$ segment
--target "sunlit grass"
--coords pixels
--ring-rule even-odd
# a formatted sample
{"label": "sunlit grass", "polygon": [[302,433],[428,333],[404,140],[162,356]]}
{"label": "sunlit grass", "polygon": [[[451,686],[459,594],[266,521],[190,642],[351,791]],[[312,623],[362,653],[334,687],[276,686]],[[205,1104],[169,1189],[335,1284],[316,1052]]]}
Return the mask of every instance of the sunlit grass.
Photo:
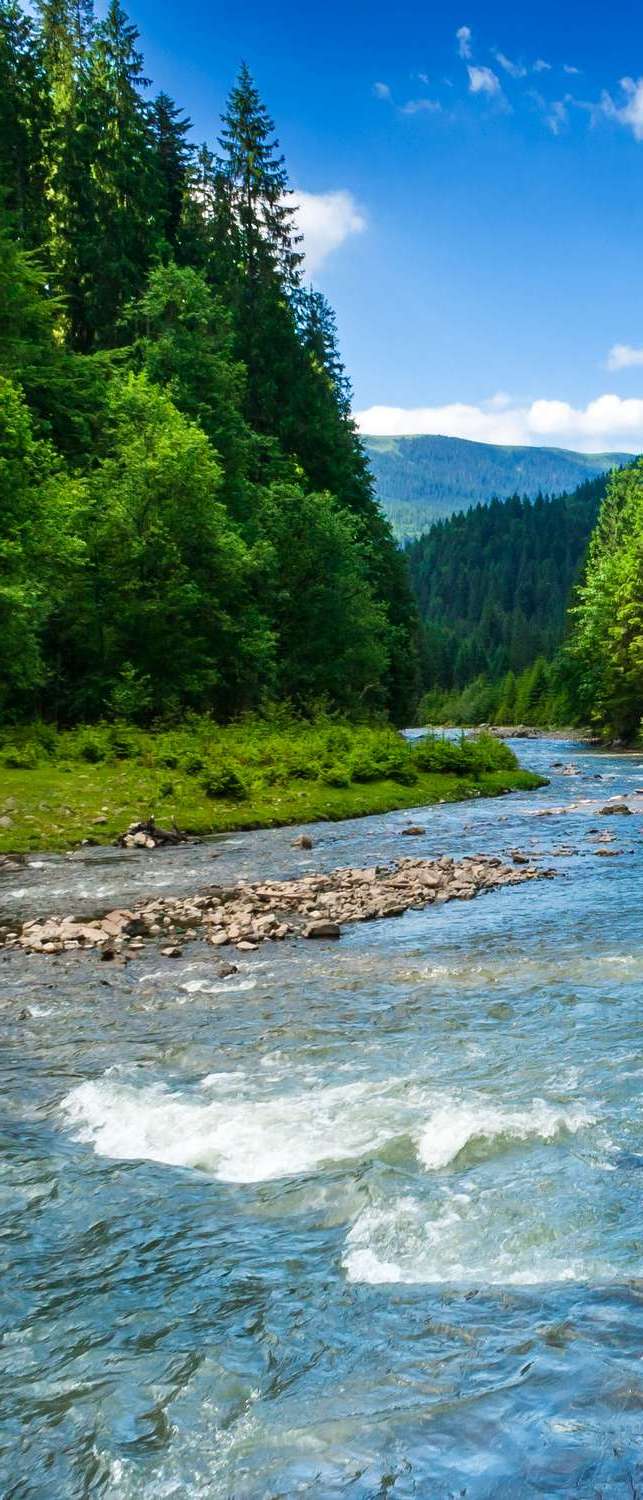
{"label": "sunlit grass", "polygon": [[[0,852],[67,849],[86,839],[109,844],[134,820],[155,816],[157,823],[200,835],[239,829],[339,819],[538,787],[542,778],[520,769],[510,751],[493,740],[471,750],[441,741],[413,748],[391,729],[323,721],[274,725],[254,720],[224,728],[200,720],[185,728],[149,732],[123,726],[99,726],[61,734],[37,726],[0,744]],[[435,759],[445,770],[432,768]]]}

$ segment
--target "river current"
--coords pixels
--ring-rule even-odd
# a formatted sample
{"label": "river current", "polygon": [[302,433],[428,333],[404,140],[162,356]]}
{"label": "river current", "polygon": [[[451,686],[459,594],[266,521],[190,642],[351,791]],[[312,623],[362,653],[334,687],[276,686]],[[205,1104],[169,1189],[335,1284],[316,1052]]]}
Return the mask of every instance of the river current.
{"label": "river current", "polygon": [[[313,827],[313,852],[292,849],[294,829],[237,835],[166,851],[84,851],[70,858],[42,856],[0,883],[0,914],[91,913],[155,892],[188,892],[208,883],[386,862],[401,855],[525,852],[542,857],[558,878],[345,929],[341,942],[281,944],[237,955],[238,973],[218,979],[219,955],[195,942],[173,960],[150,948],[122,969],[88,956],[6,956],[0,964],[1,1077],[0,1170],[0,1492],[6,1500],[202,1500],[275,1500],[292,1496],[508,1500],[531,1496],[631,1498],[643,1493],[642,978],[643,758],[542,740],[515,745],[523,763],[551,777],[550,786],[534,793]],[[635,816],[600,817],[599,808],[626,793]],[[422,838],[400,836],[410,820],[426,826]]]}

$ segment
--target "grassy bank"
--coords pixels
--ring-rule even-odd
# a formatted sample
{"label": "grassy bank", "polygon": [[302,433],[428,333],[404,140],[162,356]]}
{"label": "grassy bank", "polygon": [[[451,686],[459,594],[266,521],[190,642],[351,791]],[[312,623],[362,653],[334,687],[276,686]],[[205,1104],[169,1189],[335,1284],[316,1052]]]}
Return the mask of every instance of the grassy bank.
{"label": "grassy bank", "polygon": [[542,778],[520,769],[514,755],[503,743],[486,736],[456,744],[434,737],[410,746],[392,729],[347,724],[324,718],[310,724],[284,720],[281,725],[254,718],[223,728],[205,719],[194,720],[180,728],[146,731],[126,725],[98,725],[60,733],[45,724],[1,733],[0,739],[0,852],[68,849],[86,839],[109,844],[134,820],[155,815],[157,823],[200,835],[238,829],[345,818],[538,787]]}

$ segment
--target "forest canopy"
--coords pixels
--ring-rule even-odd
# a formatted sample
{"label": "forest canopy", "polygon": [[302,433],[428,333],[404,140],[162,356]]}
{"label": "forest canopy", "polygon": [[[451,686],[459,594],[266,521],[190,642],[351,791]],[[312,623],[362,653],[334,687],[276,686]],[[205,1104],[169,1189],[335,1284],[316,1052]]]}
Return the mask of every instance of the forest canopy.
{"label": "forest canopy", "polygon": [[271,120],[245,64],[226,103],[218,142],[194,144],[189,119],[166,93],[151,94],[135,29],[116,0],[98,22],[89,0],[37,0],[34,17],[12,0],[0,0],[0,709],[5,721],[39,715],[69,722],[117,712],[147,718],[197,710],[228,718],[278,699],[304,710],[321,702],[352,713],[386,712],[398,723],[410,717],[417,694],[416,616],[403,559],[374,497],[371,475],[350,412],[350,387],[339,355],[334,314],[322,294],[306,285],[296,206]]}

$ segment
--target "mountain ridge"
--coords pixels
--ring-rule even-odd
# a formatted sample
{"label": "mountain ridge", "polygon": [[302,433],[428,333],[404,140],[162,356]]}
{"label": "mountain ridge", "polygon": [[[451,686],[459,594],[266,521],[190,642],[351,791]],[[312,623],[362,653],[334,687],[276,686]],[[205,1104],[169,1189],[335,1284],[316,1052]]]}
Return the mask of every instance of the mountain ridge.
{"label": "mountain ridge", "polygon": [[621,452],[585,453],[550,446],[500,445],[438,435],[383,437],[365,434],[361,435],[373,474],[377,496],[400,541],[425,533],[435,521],[496,498],[505,499],[516,494],[533,500],[539,493],[552,495],[575,490],[580,483],[633,461],[635,455]]}

